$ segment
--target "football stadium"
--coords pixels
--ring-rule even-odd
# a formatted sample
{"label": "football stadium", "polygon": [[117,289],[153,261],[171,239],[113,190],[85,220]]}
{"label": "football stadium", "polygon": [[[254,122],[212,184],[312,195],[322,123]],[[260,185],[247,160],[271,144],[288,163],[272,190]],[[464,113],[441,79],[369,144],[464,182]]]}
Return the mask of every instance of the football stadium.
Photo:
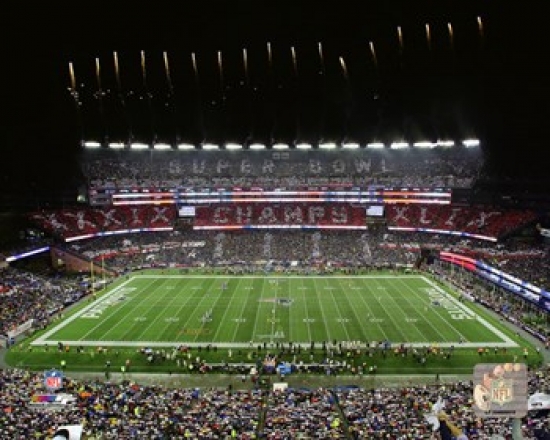
{"label": "football stadium", "polygon": [[[531,163],[515,156],[537,112],[527,114],[511,83],[529,95],[541,79],[535,75],[525,80],[529,67],[524,52],[504,53],[505,15],[480,4],[383,2],[362,19],[358,5],[319,6],[306,1],[257,4],[245,0],[183,8],[180,15],[158,7],[134,12],[161,26],[151,36],[135,21],[120,35],[117,12],[107,18],[97,11],[65,25],[63,38],[39,20],[29,33],[39,50],[32,60],[14,54],[17,78],[2,92],[13,111],[1,124],[3,193],[0,202],[0,439],[89,440],[118,439],[515,439],[549,439],[550,430],[550,183],[535,131],[524,150]],[[98,20],[105,26],[97,35]]]}

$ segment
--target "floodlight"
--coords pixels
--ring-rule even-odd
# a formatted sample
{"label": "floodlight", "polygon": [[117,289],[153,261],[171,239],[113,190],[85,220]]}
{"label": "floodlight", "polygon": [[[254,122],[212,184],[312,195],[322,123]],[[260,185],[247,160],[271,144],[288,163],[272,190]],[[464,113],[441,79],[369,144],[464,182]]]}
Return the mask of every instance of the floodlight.
{"label": "floodlight", "polygon": [[359,149],[360,147],[359,143],[353,142],[345,142],[342,144],[342,148],[347,149]]}
{"label": "floodlight", "polygon": [[372,142],[367,144],[367,148],[372,149],[382,149],[386,146],[383,143],[379,142]]}
{"label": "floodlight", "polygon": [[259,143],[251,143],[249,147],[250,150],[263,150],[267,147],[263,144]]}
{"label": "floodlight", "polygon": [[182,143],[178,145],[178,150],[191,150],[195,149],[195,146],[191,144],[187,143]]}
{"label": "floodlight", "polygon": [[276,143],[272,145],[272,148],[276,150],[284,150],[289,148],[289,145],[284,143]]}
{"label": "floodlight", "polygon": [[417,148],[426,149],[434,148],[439,144],[428,141],[419,141],[421,142],[416,142],[412,145]]}
{"label": "floodlight", "polygon": [[243,148],[241,144],[235,143],[228,143],[225,145],[225,149],[228,150],[240,150]]}
{"label": "floodlight", "polygon": [[296,145],[296,149],[305,150],[307,150],[312,149],[312,145],[309,143],[301,142],[297,144]]}
{"label": "floodlight", "polygon": [[399,141],[397,142],[393,142],[390,146],[391,149],[405,149],[409,147],[409,145],[407,142]]}
{"label": "floodlight", "polygon": [[319,146],[320,149],[336,149],[337,146],[336,145],[334,142],[322,142],[324,143],[320,143]]}
{"label": "floodlight", "polygon": [[205,150],[215,150],[219,149],[219,146],[217,144],[209,143],[205,143],[202,145],[202,149]]}
{"label": "floodlight", "polygon": [[438,146],[445,147],[451,147],[455,145],[454,141],[450,140],[440,140],[437,142]]}
{"label": "floodlight", "polygon": [[172,146],[166,143],[157,143],[153,145],[153,148],[156,150],[170,150]]}
{"label": "floodlight", "polygon": [[471,147],[475,147],[480,145],[480,141],[477,139],[464,139],[462,143],[465,147],[469,148]]}
{"label": "floodlight", "polygon": [[83,143],[84,147],[89,148],[97,148],[101,147],[101,143],[100,143],[96,141],[86,141]]}
{"label": "floodlight", "polygon": [[132,143],[131,145],[130,143],[130,148],[134,150],[144,150],[149,148],[149,145],[142,143]]}

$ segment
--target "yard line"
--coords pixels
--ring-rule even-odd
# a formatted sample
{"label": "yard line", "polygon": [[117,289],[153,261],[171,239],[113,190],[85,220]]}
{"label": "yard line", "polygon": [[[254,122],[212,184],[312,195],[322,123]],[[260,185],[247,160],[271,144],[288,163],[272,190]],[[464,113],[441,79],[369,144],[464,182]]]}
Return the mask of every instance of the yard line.
{"label": "yard line", "polygon": [[[442,340],[440,342],[446,341],[446,338],[437,327],[433,325],[432,320],[422,315],[422,312],[418,312],[418,308],[414,304],[414,303],[409,300],[407,295],[402,297],[416,310],[420,317],[425,317],[424,321],[428,323],[432,328],[435,332],[439,334]],[[422,296],[417,295],[415,290],[409,286],[406,282],[401,279],[397,278],[396,281],[398,281],[402,284],[409,290],[417,297],[421,299],[421,301],[425,303]],[[422,336],[422,332],[420,332],[418,328],[415,324],[414,326],[419,332]],[[463,335],[459,334],[460,338],[464,338]],[[435,341],[427,341],[428,344]]]}
{"label": "yard line", "polygon": [[[165,315],[166,311],[169,311],[170,309],[166,304],[164,307],[164,311],[158,314],[156,318],[152,320],[149,324],[145,326],[139,335],[137,335],[135,339],[140,340],[142,335],[146,334],[147,330],[153,326],[161,317]],[[160,296],[154,303],[155,305],[161,301],[165,300],[167,295],[172,292],[170,290],[166,290],[166,294],[164,295],[158,295]],[[171,302],[175,299],[179,298],[179,296],[178,295],[174,295]],[[162,284],[159,288],[163,288]]]}
{"label": "yard line", "polygon": [[[189,305],[190,304],[192,304],[192,301],[200,298],[204,297],[204,293],[202,296],[198,296],[190,295],[186,296],[185,302],[184,300],[181,305],[178,309],[175,315],[175,316],[179,317],[183,309]],[[166,331],[166,329],[162,332],[161,336],[163,336]],[[186,286],[190,283],[187,283],[182,287],[186,288]],[[200,281],[200,286],[202,286],[203,282],[204,281]],[[176,336],[176,338],[175,342],[179,342]],[[167,328],[169,327],[168,325]]]}
{"label": "yard line", "polygon": [[273,347],[274,340],[273,342],[275,330],[276,314],[276,308],[278,297],[279,284],[278,283],[276,284],[277,288],[275,290],[275,301],[272,306],[271,321],[271,331],[270,335],[271,335],[270,339],[270,343]]}
{"label": "yard line", "polygon": [[314,279],[315,293],[316,297],[319,304],[319,305],[323,319],[328,340],[332,342],[333,338],[330,332],[330,327],[327,327],[326,322],[327,324],[327,319],[324,310],[323,303],[320,296],[319,291],[316,286],[318,285]]}
{"label": "yard line", "polygon": [[[292,308],[290,305],[288,308],[288,341],[293,341],[292,334],[292,330],[293,328],[292,323],[291,312]],[[291,279],[288,279],[287,286],[287,297],[293,301],[294,300],[294,296],[291,287]]]}
{"label": "yard line", "polygon": [[[235,328],[231,342],[234,342],[238,331],[239,329],[240,323],[236,322]],[[241,309],[240,317],[242,317],[246,308],[247,304],[248,306],[248,302],[249,301],[245,300]],[[221,327],[221,325],[220,325],[213,338],[214,340],[218,339],[216,337]],[[242,280],[239,279],[237,286],[238,287],[242,281]],[[251,291],[247,291],[247,296],[249,296]],[[229,305],[226,310],[226,312],[230,309]],[[223,321],[223,316],[222,318],[222,323]]]}
{"label": "yard line", "polygon": [[[100,326],[105,325],[106,321],[114,316],[119,313],[123,309],[132,305],[134,310],[140,304],[148,299],[148,295],[146,295],[136,304],[132,304],[134,298],[126,301],[123,305],[118,308],[112,307],[110,312],[108,316],[101,316],[97,325],[95,326],[79,338],[79,340],[83,340]],[[135,290],[135,297],[139,297],[141,292],[142,293],[148,289],[155,281],[154,279],[152,282],[148,283],[146,287]],[[108,331],[102,335],[102,337],[106,334],[110,332],[113,328],[119,325],[123,320],[119,320],[114,327],[110,327]]]}
{"label": "yard line", "polygon": [[30,345],[41,345],[47,342],[51,342],[47,338],[56,333],[71,323],[78,318],[83,314],[105,301],[115,294],[120,290],[126,287],[126,285],[132,281],[132,277],[130,280],[126,280],[112,290],[108,292],[103,295],[98,299],[75,313],[52,328],[33,341]]}
{"label": "yard line", "polygon": [[[381,306],[384,310],[389,318],[393,323],[395,327],[395,328],[401,335],[403,341],[406,342],[408,338],[406,336],[401,330],[400,326],[397,323],[393,318],[392,314],[388,313],[387,309],[384,304],[383,301],[379,301],[376,293],[372,291],[370,287],[363,282],[366,286],[370,293],[371,291],[372,295]],[[374,281],[378,284],[376,280]]]}
{"label": "yard line", "polygon": [[[212,338],[212,342],[217,341],[218,334],[223,326],[224,319],[228,311],[234,307],[230,306],[230,305],[236,292],[238,292],[238,287],[242,281],[241,279],[238,279],[236,287],[232,290],[228,305],[225,308],[225,310],[220,320],[215,333]],[[217,302],[223,297],[227,297],[228,290],[222,291],[221,292],[213,306],[213,308],[216,307]],[[205,322],[201,325],[204,326]],[[238,326],[235,327],[238,328]]]}
{"label": "yard line", "polygon": [[[367,336],[364,330],[364,328],[363,324],[360,319],[355,307],[353,307],[353,305],[349,300],[348,294],[344,293],[345,285],[343,290],[342,285],[343,281],[338,281],[338,284],[341,286],[342,292],[349,304],[352,311],[356,318],[364,341],[367,341]],[[333,297],[333,298],[336,304],[336,302],[334,296]],[[344,325],[346,324],[342,322],[343,326]]]}
{"label": "yard line", "polygon": [[[467,341],[467,338],[453,325],[452,325],[450,321],[445,319],[440,313],[436,313],[437,317],[449,327],[453,329],[455,332],[462,340]],[[421,296],[413,289],[410,286],[406,285],[406,288],[410,290],[414,295],[421,298]],[[431,322],[432,321],[428,319],[432,328],[435,328]],[[448,295],[447,293],[446,293],[445,294],[446,299]],[[471,313],[471,311],[468,312]]]}
{"label": "yard line", "polygon": [[[305,311],[307,328],[308,332],[309,340],[310,343],[312,341],[312,337],[310,324],[309,317],[309,311],[307,303],[306,295],[305,293],[306,289],[301,289],[302,294],[304,303],[304,307]],[[301,287],[305,287],[303,279],[301,279]]]}
{"label": "yard line", "polygon": [[[352,295],[356,295],[365,305],[371,315],[374,316],[372,313],[373,312],[369,304],[365,299],[364,291],[361,289],[358,294],[354,293]],[[384,336],[384,337],[387,341],[389,339],[383,328],[377,322],[376,324],[380,331]],[[362,322],[360,319],[359,321],[362,326]],[[371,342],[373,341],[369,341],[367,342]]]}
{"label": "yard line", "polygon": [[[332,292],[332,288],[329,291],[332,299],[338,311],[339,317],[342,318],[342,315],[340,307],[337,302]],[[346,327],[345,323],[341,320],[340,322],[344,330],[347,337],[347,341],[351,341],[352,340]],[[331,287],[331,282],[327,284]],[[325,326],[327,326],[327,322],[325,320]]]}
{"label": "yard line", "polygon": [[[200,307],[202,302],[206,299],[210,300],[212,298],[208,294],[208,292],[206,292],[199,301],[195,304],[194,309],[190,314],[188,318],[183,325],[183,329],[187,329],[189,323],[191,326],[190,328],[195,328],[192,323],[192,321],[196,315],[201,309]],[[206,323],[202,321],[198,327],[201,331],[203,329]],[[212,282],[206,286],[206,291],[209,291],[214,282]],[[195,335],[195,341],[199,335]],[[185,342],[186,345],[189,345],[189,342]]]}
{"label": "yard line", "polygon": [[[420,340],[417,342],[421,342],[426,339],[422,332],[415,323],[405,321],[408,316],[403,308],[399,303],[392,295],[388,295],[389,297],[394,303],[399,311],[403,316],[405,320],[404,323],[409,326],[412,326],[420,336]],[[412,305],[416,313],[421,317],[423,316],[422,313],[418,313],[417,308],[414,304],[409,301],[406,295],[400,295],[400,299],[405,299],[408,303]],[[434,327],[432,323],[428,320],[429,325],[438,333],[439,333],[443,340],[446,340],[436,327]],[[399,278],[397,277],[393,280],[389,280],[390,286],[393,286],[393,282],[396,279],[403,282],[408,287],[407,283]],[[426,341],[427,344],[433,341]]]}
{"label": "yard line", "polygon": [[260,308],[262,307],[264,294],[266,284],[264,279],[261,290],[260,297],[257,304],[256,305],[256,313],[254,325],[253,329],[253,333],[251,337],[253,341],[254,339],[258,333],[257,324],[258,326],[258,320],[260,313]]}
{"label": "yard line", "polygon": [[511,345],[501,345],[504,346],[511,346],[516,347],[519,345],[510,338],[500,330],[487,321],[482,317],[478,315],[473,311],[465,305],[461,303],[455,298],[443,289],[436,284],[431,280],[423,276],[422,279],[438,291],[445,294],[447,298],[451,301],[458,307],[463,310],[468,314],[477,316],[477,321],[483,325],[490,330],[503,341],[507,344],[513,344]]}

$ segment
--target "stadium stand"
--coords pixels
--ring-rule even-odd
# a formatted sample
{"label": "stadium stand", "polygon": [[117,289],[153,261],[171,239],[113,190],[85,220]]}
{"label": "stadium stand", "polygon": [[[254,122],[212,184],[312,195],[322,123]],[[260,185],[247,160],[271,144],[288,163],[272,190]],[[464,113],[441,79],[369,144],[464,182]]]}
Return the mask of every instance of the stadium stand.
{"label": "stadium stand", "polygon": [[[347,227],[351,229],[365,226],[365,210],[350,204],[303,204],[293,203],[265,204],[257,203],[241,205],[213,205],[198,208],[194,226],[212,228],[226,226],[242,227],[251,224],[295,227],[311,225],[327,228]],[[386,217],[389,229],[412,230],[428,230],[432,232],[464,232],[471,235],[475,238],[482,237],[497,239],[535,221],[537,216],[533,211],[502,210],[484,207],[469,207],[402,205],[388,205]],[[175,206],[144,205],[135,207],[119,206],[104,208],[90,208],[68,209],[31,213],[30,218],[45,230],[62,238],[88,238],[96,234],[131,230],[137,232],[152,230],[170,230],[174,228],[177,217]]]}
{"label": "stadium stand", "polygon": [[534,222],[537,217],[536,213],[532,211],[504,210],[493,207],[477,206],[471,207],[439,206],[430,206],[395,204],[387,207],[387,217],[389,229],[429,229],[434,231],[463,232],[480,236],[494,238],[500,238],[530,223]]}
{"label": "stadium stand", "polygon": [[137,152],[89,151],[84,158],[82,169],[91,189],[164,188],[175,188],[181,186],[202,188],[231,186],[273,188],[299,188],[312,185],[347,186],[383,185],[388,187],[403,186],[438,187],[471,187],[482,167],[481,153],[479,149],[467,149],[456,147],[425,150],[371,150],[367,152],[343,151],[326,152],[310,151],[306,153],[299,151],[277,152],[270,151],[240,152],[217,151],[215,155],[207,151],[194,151],[186,157],[178,152]]}
{"label": "stadium stand", "polygon": [[57,279],[47,276],[42,276],[28,272],[21,271],[8,267],[0,270],[0,335],[9,336],[19,326],[32,319],[34,329],[41,329],[49,324],[53,315],[81,299],[88,293],[87,288],[81,285],[78,280]]}
{"label": "stadium stand", "polygon": [[[49,438],[61,424],[84,424],[84,432],[88,439],[135,439],[233,438],[246,439],[259,438],[282,439],[289,438],[424,439],[434,438],[424,416],[440,396],[444,399],[446,412],[450,418],[470,439],[485,440],[496,434],[511,438],[512,429],[510,420],[478,419],[471,410],[472,385],[464,381],[422,386],[408,386],[400,389],[388,388],[362,389],[355,387],[328,389],[288,389],[280,391],[255,390],[233,391],[213,389],[201,390],[139,384],[128,380],[121,383],[92,381],[81,381],[65,378],[61,392],[75,399],[53,409],[39,403],[32,397],[44,392],[42,375],[19,369],[9,369],[0,371],[0,383],[2,391],[0,426],[0,437],[14,439]],[[550,428],[547,410],[530,412],[521,422],[524,439],[540,439],[542,434]],[[550,388],[548,371],[540,370],[529,373],[529,393],[548,392]]]}

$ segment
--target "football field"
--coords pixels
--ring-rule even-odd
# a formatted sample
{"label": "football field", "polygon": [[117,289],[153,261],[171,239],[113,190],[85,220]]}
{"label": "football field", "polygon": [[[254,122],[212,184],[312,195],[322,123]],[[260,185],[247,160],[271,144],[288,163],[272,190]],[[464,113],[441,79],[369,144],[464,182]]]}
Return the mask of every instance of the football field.
{"label": "football field", "polygon": [[404,343],[416,346],[424,346],[435,343],[442,347],[517,347],[516,343],[469,306],[468,302],[462,302],[427,277],[406,275],[352,276],[244,276],[160,275],[133,275],[66,318],[58,322],[34,341],[32,345],[56,344],[60,342],[74,346],[163,347],[183,344],[189,346],[248,347],[252,344],[291,342],[306,345],[311,343],[352,341],[371,342],[388,341],[392,344]]}

